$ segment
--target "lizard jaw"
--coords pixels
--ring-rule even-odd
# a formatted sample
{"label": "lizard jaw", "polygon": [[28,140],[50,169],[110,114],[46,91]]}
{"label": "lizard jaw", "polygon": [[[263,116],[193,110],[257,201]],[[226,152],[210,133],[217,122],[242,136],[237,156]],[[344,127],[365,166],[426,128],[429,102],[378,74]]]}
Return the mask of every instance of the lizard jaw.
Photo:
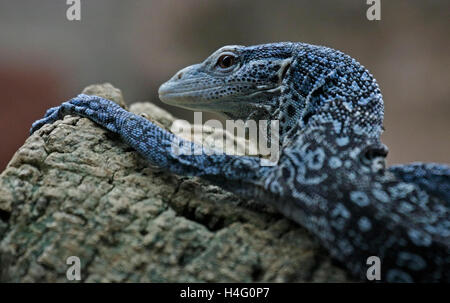
{"label": "lizard jaw", "polygon": [[204,106],[213,102],[213,100],[208,100],[205,96],[209,93],[213,92],[222,86],[209,86],[199,87],[198,83],[191,85],[180,85],[179,83],[175,83],[170,80],[161,85],[158,91],[159,99],[164,103],[175,106],[182,107],[187,107],[190,109],[197,108],[200,106]]}

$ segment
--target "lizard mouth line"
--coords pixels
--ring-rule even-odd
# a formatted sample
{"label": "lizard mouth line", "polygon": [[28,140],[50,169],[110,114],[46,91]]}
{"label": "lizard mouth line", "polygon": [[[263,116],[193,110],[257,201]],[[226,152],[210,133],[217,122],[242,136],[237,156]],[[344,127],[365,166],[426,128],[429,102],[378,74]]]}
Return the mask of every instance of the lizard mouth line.
{"label": "lizard mouth line", "polygon": [[[201,97],[205,93],[218,89],[222,89],[225,87],[221,85],[222,86],[218,86],[206,87],[199,89],[188,90],[186,89],[182,90],[162,89],[160,88],[159,92],[159,97],[161,101],[169,103],[175,101],[175,98],[178,102],[185,98],[185,101],[189,101],[192,98]],[[280,86],[276,86],[272,87],[266,87],[262,88],[262,87],[255,91],[247,94],[244,94],[240,96],[245,98],[249,97],[253,97],[261,93],[272,93],[278,91],[280,88]]]}
{"label": "lizard mouth line", "polygon": [[212,87],[206,87],[199,89],[195,89],[175,90],[169,89],[165,90],[160,88],[158,93],[160,98],[163,97],[180,97],[196,95],[200,93],[209,91],[210,90],[219,89],[224,86],[216,86]]}

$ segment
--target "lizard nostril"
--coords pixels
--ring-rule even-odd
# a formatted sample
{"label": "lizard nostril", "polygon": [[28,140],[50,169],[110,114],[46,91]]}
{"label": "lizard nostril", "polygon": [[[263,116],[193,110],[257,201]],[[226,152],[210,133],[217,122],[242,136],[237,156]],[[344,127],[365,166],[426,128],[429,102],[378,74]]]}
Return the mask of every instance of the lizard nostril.
{"label": "lizard nostril", "polygon": [[182,71],[181,73],[180,71],[177,75],[177,79],[181,79],[183,75]]}

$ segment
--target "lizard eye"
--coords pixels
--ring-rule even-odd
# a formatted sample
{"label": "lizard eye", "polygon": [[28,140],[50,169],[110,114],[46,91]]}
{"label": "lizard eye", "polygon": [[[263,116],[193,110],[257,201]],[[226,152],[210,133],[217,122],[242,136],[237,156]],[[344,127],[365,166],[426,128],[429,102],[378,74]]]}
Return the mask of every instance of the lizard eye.
{"label": "lizard eye", "polygon": [[235,64],[235,57],[229,54],[224,54],[218,58],[217,65],[222,68],[228,68]]}

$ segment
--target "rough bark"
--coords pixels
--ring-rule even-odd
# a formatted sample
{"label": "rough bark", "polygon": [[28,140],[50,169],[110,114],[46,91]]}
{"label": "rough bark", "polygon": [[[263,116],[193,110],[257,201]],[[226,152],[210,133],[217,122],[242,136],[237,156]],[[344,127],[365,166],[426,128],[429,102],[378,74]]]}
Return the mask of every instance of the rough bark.
{"label": "rough bark", "polygon": [[[23,146],[18,150],[0,177],[0,282],[66,282],[67,257],[78,256],[81,261],[81,277],[84,282],[261,282],[349,281],[344,271],[332,263],[327,255],[304,229],[271,210],[240,198],[196,178],[180,177],[152,168],[135,152],[114,135],[85,118],[66,116],[63,120],[47,125],[27,139]],[[174,121],[172,115],[149,103],[135,103],[129,109],[136,113],[143,113],[166,128]],[[124,105],[120,91],[109,84],[88,87],[84,92],[104,96]]]}

